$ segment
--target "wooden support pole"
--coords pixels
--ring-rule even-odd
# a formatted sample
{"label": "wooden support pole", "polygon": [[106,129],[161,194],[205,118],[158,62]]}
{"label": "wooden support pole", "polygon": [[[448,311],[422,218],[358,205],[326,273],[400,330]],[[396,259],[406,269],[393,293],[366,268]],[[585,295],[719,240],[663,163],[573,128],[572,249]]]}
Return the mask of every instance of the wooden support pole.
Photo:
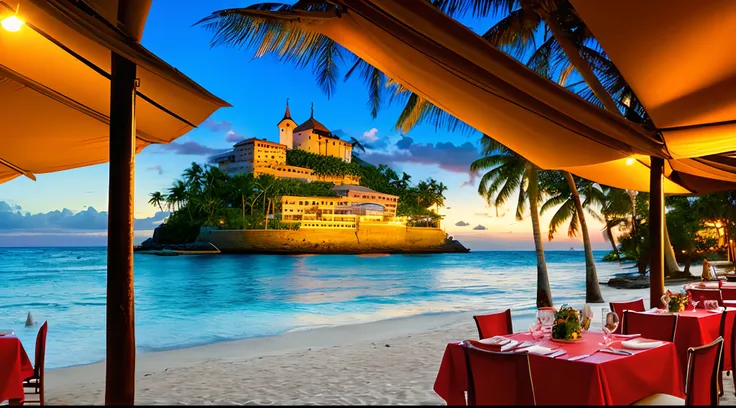
{"label": "wooden support pole", "polygon": [[651,157],[650,176],[650,189],[649,212],[648,222],[649,228],[649,238],[650,246],[649,250],[650,278],[650,307],[661,307],[661,297],[664,293],[664,192],[663,188],[664,174],[664,159],[656,157]]}
{"label": "wooden support pole", "polygon": [[122,57],[112,53],[110,105],[109,178],[107,276],[106,382],[105,391],[105,405],[134,405],[135,356],[133,252],[134,198],[135,144],[136,137],[135,114],[136,64]]}

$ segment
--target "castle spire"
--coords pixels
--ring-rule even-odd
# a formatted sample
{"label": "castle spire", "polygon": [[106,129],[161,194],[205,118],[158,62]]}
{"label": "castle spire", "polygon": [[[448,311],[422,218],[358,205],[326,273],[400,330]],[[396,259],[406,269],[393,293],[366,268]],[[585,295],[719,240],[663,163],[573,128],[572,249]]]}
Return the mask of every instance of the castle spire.
{"label": "castle spire", "polygon": [[292,119],[290,115],[289,100],[289,98],[287,98],[286,101],[286,108],[284,117],[282,120],[282,121],[286,119]]}
{"label": "castle spire", "polygon": [[313,119],[314,117],[314,104],[312,101],[311,106],[311,114],[310,118]]}

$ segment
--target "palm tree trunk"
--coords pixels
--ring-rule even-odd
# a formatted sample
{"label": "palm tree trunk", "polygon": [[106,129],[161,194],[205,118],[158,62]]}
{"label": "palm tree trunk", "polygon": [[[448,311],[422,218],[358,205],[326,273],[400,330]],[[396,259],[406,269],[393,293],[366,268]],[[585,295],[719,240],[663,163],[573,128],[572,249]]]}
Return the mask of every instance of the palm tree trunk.
{"label": "palm tree trunk", "polygon": [[601,294],[599,285],[597,275],[587,223],[585,218],[581,200],[574,180],[571,174],[567,171],[563,171],[564,174],[574,199],[579,223],[582,231],[585,254],[586,270],[586,303],[603,303],[604,301]]}
{"label": "palm tree trunk", "polygon": [[540,229],[538,205],[538,183],[537,170],[532,163],[527,163],[527,169],[529,181],[528,194],[530,209],[537,262],[537,307],[548,307],[553,305],[549,280],[544,252],[544,247]]}
{"label": "palm tree trunk", "polygon": [[608,238],[612,246],[613,251],[616,255],[619,260],[620,260],[620,253],[618,249],[616,244],[615,239],[612,233],[612,228],[608,221],[607,220],[605,230]]}
{"label": "palm tree trunk", "polygon": [[621,114],[617,106],[610,95],[602,85],[586,61],[579,55],[579,51],[575,44],[570,41],[564,32],[556,16],[540,10],[535,10],[549,27],[552,34],[562,48],[568,59],[585,81],[593,93],[601,102],[607,110],[613,113]]}
{"label": "palm tree trunk", "polygon": [[664,244],[665,266],[665,277],[669,277],[674,273],[680,273],[681,271],[675,257],[675,253],[670,241],[667,226],[665,221],[664,226]]}
{"label": "palm tree trunk", "polygon": [[241,215],[242,229],[245,229],[245,209],[244,194],[241,193]]}

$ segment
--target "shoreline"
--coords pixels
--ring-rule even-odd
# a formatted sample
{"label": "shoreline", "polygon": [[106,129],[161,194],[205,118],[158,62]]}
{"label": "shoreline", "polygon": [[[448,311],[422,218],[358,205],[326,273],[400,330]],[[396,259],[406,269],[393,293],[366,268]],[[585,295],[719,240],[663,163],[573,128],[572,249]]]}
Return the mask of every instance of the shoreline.
{"label": "shoreline", "polygon": [[[161,351],[138,352],[136,362],[136,401],[140,404],[241,404],[245,403],[266,404],[443,404],[442,400],[433,393],[432,387],[445,345],[449,342],[477,338],[477,330],[471,316],[503,309],[507,307],[490,299],[487,304],[480,304],[477,311],[430,313],[405,317],[389,318],[372,322],[295,330],[278,335],[224,341],[202,345]],[[46,370],[47,400],[49,404],[102,404],[104,400],[105,361],[95,363]],[[648,297],[648,289],[619,290],[600,285],[607,303],[592,304],[594,315],[592,326],[600,326],[601,308],[608,307],[608,302]],[[514,331],[525,331],[532,322],[534,309],[512,309]],[[677,289],[682,285],[668,285],[668,289]],[[386,390],[384,383],[391,385],[391,390]]]}

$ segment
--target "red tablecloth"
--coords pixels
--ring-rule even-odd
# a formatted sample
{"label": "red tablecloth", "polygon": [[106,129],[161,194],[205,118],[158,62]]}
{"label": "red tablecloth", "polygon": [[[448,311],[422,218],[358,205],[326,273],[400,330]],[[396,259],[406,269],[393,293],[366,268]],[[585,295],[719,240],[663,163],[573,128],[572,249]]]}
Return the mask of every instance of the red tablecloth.
{"label": "red tablecloth", "polygon": [[0,402],[12,399],[18,399],[22,400],[24,397],[24,392],[22,384],[23,380],[33,375],[33,367],[19,339],[14,336],[6,335],[0,337]]}
{"label": "red tablecloth", "polygon": [[674,341],[680,363],[681,372],[684,379],[687,366],[687,349],[690,347],[698,347],[709,343],[716,339],[719,335],[720,324],[722,315],[718,313],[709,312],[703,309],[696,309],[696,311],[688,310],[678,313],[678,318]]}
{"label": "red tablecloth", "polygon": [[[670,342],[651,350],[630,350],[636,354],[629,356],[623,356],[597,352],[584,360],[566,361],[571,357],[594,352],[602,347],[597,344],[602,340],[602,333],[588,332],[581,343],[564,344],[543,340],[540,345],[551,348],[563,348],[569,353],[556,359],[544,356],[530,355],[530,363],[537,405],[629,405],[653,393],[665,393],[683,398],[683,382],[678,365],[675,346]],[[465,394],[467,387],[466,366],[461,343],[449,343],[446,348],[433,390],[450,405],[466,405]],[[531,340],[529,333],[519,333],[507,337],[522,341]],[[620,342],[613,342],[614,348],[620,348]]]}

